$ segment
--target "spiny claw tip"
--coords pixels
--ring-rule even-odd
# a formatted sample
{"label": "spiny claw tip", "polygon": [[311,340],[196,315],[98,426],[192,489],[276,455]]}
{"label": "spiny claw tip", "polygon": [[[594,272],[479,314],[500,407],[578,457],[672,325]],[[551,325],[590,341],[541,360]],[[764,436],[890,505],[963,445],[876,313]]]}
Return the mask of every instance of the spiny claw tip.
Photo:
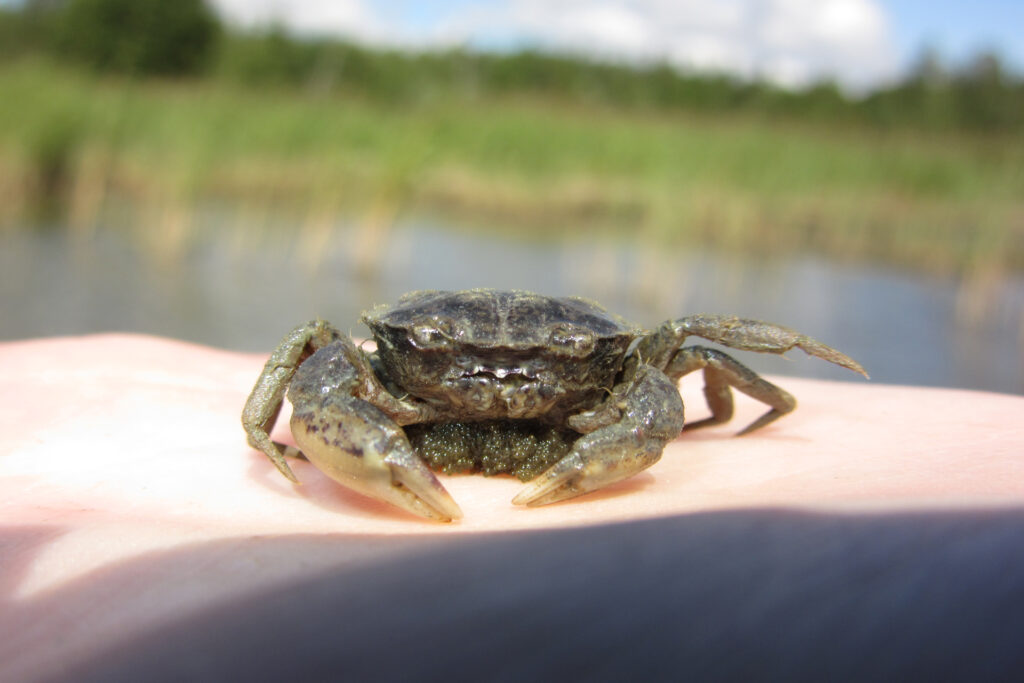
{"label": "spiny claw tip", "polygon": [[512,504],[517,505],[528,505],[530,500],[533,497],[526,491],[528,490],[523,490],[516,495],[512,500]]}
{"label": "spiny claw tip", "polygon": [[464,517],[461,509],[448,492],[424,464],[409,453],[398,451],[386,457],[384,461],[390,468],[393,486],[398,497],[390,501],[414,513],[441,521],[449,522]]}
{"label": "spiny claw tip", "polygon": [[294,474],[289,465],[283,459],[279,461],[274,459],[274,463],[281,474],[290,481],[295,484],[299,484],[301,483]]}
{"label": "spiny claw tip", "polygon": [[578,475],[583,466],[582,460],[577,455],[567,457],[558,462],[529,483],[511,500],[514,505],[538,506],[575,496],[585,492],[570,486],[571,480]]}

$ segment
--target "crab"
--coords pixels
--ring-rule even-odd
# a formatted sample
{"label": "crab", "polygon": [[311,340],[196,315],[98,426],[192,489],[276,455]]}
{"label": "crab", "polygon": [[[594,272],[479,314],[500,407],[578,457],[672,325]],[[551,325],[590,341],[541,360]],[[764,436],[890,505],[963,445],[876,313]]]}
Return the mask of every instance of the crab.
{"label": "crab", "polygon": [[[270,356],[243,409],[242,420],[250,445],[264,453],[287,479],[298,483],[285,457],[304,457],[330,478],[351,489],[425,518],[448,522],[462,517],[462,511],[431,470],[512,474],[529,483],[512,501],[516,505],[541,506],[588,493],[632,476],[658,462],[667,443],[687,430],[723,423],[733,417],[732,387],[767,405],[769,410],[738,433],[747,435],[795,409],[793,396],[716,348],[682,345],[692,335],[733,349],[781,354],[795,348],[866,376],[864,369],[848,356],[801,333],[770,323],[724,315],[700,314],[669,321],[647,332],[585,299],[552,297],[528,292],[476,289],[464,291],[417,291],[402,296],[396,304],[379,306],[361,316],[376,341],[376,351],[367,351],[325,320],[314,320],[294,328]],[[710,417],[687,424],[677,383],[682,376],[702,369]],[[293,408],[290,426],[297,448],[270,440],[286,391]]]}

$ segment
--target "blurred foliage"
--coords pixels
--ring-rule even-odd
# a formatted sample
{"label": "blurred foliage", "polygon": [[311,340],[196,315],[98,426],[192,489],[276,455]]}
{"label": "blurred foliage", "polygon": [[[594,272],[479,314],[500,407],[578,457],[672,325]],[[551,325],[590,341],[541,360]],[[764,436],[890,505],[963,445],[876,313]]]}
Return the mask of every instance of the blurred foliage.
{"label": "blurred foliage", "polygon": [[6,43],[0,54],[8,56],[29,51],[45,51],[102,71],[139,75],[185,75],[199,73],[209,66],[222,30],[219,20],[203,0],[29,0],[19,10],[0,13],[0,44]]}
{"label": "blurred foliage", "polygon": [[611,110],[534,98],[426,99],[404,106],[343,93],[311,96],[289,87],[245,87],[222,82],[139,81],[99,76],[47,61],[26,59],[0,68],[0,101],[19,103],[17,107],[0,107],[0,223],[22,224],[32,197],[51,202],[61,192],[74,224],[93,225],[107,200],[154,207],[243,206],[255,213],[282,210],[308,215],[311,226],[323,215],[410,212],[549,235],[566,231],[607,231],[655,243],[699,244],[761,253],[812,250],[840,258],[890,262],[938,270],[968,269],[983,263],[1009,270],[1024,270],[1024,149],[1019,131],[953,131],[931,134],[916,130],[769,121],[757,117]]}
{"label": "blurred foliage", "polygon": [[[685,74],[665,65],[631,66],[528,51],[509,54],[372,49],[340,40],[296,39],[278,27],[250,33],[224,31],[200,2],[163,3],[161,28],[143,20],[133,31],[113,30],[112,8],[142,7],[158,0],[32,0],[16,11],[0,9],[0,101],[18,104],[0,108],[0,226],[22,222],[34,203],[63,202],[74,226],[93,223],[109,197],[183,210],[211,200],[309,211],[311,224],[340,211],[371,211],[383,221],[403,209],[551,234],[551,225],[580,230],[612,229],[628,237],[765,252],[811,249],[842,258],[861,258],[942,270],[1024,269],[1024,83],[990,54],[951,70],[934,52],[925,52],[903,82],[854,99],[829,82],[797,92],[719,75]],[[192,21],[202,25],[202,41],[167,39]],[[80,45],[101,45],[91,58],[69,46],[72,25]],[[143,51],[135,31],[167,30]],[[116,50],[102,41],[127,41]]]}
{"label": "blurred foliage", "polygon": [[212,11],[200,0],[29,0],[18,9],[0,10],[0,59],[32,52],[49,52],[106,70],[142,74],[178,75],[205,72],[231,82],[357,95],[392,103],[408,103],[434,99],[470,100],[494,96],[539,97],[549,101],[657,111],[738,112],[764,117],[926,129],[1024,130],[1024,79],[1005,70],[997,54],[981,54],[958,68],[948,68],[934,51],[926,51],[904,81],[853,99],[828,81],[800,91],[782,89],[760,81],[748,81],[724,75],[684,73],[666,64],[640,65],[592,61],[577,57],[526,50],[508,54],[471,52],[459,49],[417,52],[370,48],[335,39],[297,39],[278,27],[252,32],[224,31]]}
{"label": "blurred foliage", "polygon": [[15,8],[0,6],[0,59],[11,59],[28,53],[53,50],[55,28],[64,0],[31,0],[19,8]]}
{"label": "blurred foliage", "polygon": [[477,53],[460,50],[413,52],[369,48],[337,40],[294,40],[278,27],[263,32],[228,35],[216,68],[221,78],[251,84],[289,85],[320,91],[340,91],[393,102],[409,102],[435,98],[469,99],[513,95],[537,96],[549,100],[632,109],[704,112],[742,112],[770,117],[920,128],[1024,129],[1024,81],[1005,72],[997,55],[983,54],[959,70],[947,71],[936,58],[912,71],[905,81],[856,99],[846,95],[833,82],[821,82],[801,91],[785,90],[760,81],[745,81],[730,76],[684,73],[666,64],[644,66],[590,61],[577,57],[526,50],[509,54]]}

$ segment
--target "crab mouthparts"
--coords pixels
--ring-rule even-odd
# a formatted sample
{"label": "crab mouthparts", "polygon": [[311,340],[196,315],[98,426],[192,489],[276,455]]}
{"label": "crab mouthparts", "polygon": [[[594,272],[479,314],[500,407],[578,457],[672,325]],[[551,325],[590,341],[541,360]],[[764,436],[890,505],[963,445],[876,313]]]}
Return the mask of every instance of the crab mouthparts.
{"label": "crab mouthparts", "polygon": [[459,378],[479,378],[503,380],[510,380],[514,382],[527,382],[537,380],[540,373],[536,363],[529,360],[515,359],[501,360],[467,359],[459,363]]}
{"label": "crab mouthparts", "polygon": [[528,381],[536,379],[536,375],[521,368],[517,368],[496,367],[494,368],[480,368],[470,371],[464,372],[461,376],[466,378],[473,377],[494,378],[502,380],[507,378],[516,379],[520,379],[524,381]]}
{"label": "crab mouthparts", "polygon": [[540,379],[538,372],[531,368],[516,364],[504,365],[476,363],[462,367],[460,373],[445,382],[451,392],[448,398],[477,416],[499,418],[531,418],[543,413],[560,392]]}

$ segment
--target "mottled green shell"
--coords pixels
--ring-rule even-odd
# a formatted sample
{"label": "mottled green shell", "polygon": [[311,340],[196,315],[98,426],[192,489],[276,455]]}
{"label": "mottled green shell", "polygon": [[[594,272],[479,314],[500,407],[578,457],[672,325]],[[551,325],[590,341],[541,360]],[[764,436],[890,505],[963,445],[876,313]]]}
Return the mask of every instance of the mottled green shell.
{"label": "mottled green shell", "polygon": [[413,338],[424,326],[433,326],[437,332],[463,344],[479,348],[497,348],[517,350],[560,347],[565,339],[585,331],[600,339],[616,338],[631,339],[640,332],[637,328],[593,302],[575,297],[551,297],[524,291],[501,291],[486,289],[460,291],[417,291],[404,295],[396,304],[380,306],[364,314],[363,319],[376,334],[383,327],[404,330]]}
{"label": "mottled green shell", "polygon": [[564,419],[566,414],[595,405],[612,386],[629,348],[640,331],[596,304],[579,298],[557,298],[520,291],[478,289],[457,292],[423,291],[406,294],[395,305],[378,307],[362,316],[378,342],[374,363],[383,381],[397,394],[407,393],[431,404],[443,421],[477,421],[491,419],[542,419],[554,424]]}

